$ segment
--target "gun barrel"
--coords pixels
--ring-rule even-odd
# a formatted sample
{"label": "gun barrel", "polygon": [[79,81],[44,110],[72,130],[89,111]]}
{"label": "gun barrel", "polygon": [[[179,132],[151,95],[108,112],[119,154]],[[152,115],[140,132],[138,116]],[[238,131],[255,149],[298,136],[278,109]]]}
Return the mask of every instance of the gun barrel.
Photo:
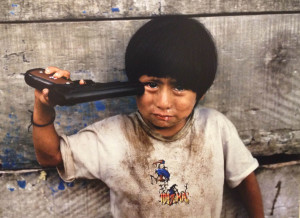
{"label": "gun barrel", "polygon": [[[80,103],[94,101],[103,99],[121,97],[135,95],[139,95],[143,94],[144,90],[143,84],[139,83],[121,82],[117,82],[117,84],[111,83],[100,83],[106,87],[96,86],[91,89],[90,87],[86,87],[79,88],[74,91],[67,92],[63,89],[58,88],[54,88],[53,92],[49,96],[51,100],[51,98],[56,99],[59,105],[72,105]],[[61,96],[61,99],[57,98],[57,96]]]}

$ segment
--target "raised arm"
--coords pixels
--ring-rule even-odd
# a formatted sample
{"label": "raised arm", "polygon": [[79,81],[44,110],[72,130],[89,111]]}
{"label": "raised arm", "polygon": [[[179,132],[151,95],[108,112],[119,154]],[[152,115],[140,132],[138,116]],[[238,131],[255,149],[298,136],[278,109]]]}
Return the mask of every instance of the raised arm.
{"label": "raised arm", "polygon": [[255,175],[253,171],[252,173],[247,176],[236,188],[248,212],[250,218],[262,218],[264,217],[264,213],[262,199],[259,186]]}
{"label": "raised arm", "polygon": [[[55,113],[54,107],[49,100],[48,96],[49,90],[45,89],[41,92],[35,89],[35,99],[33,117],[33,141],[37,159],[39,163],[43,166],[57,166],[62,164],[62,159],[60,149],[60,144],[59,137],[54,127],[52,120],[54,119]],[[67,71],[60,70],[59,68],[53,67],[48,67],[45,72],[46,73],[51,74],[55,73],[53,76],[58,78],[63,77],[69,78],[71,74]]]}

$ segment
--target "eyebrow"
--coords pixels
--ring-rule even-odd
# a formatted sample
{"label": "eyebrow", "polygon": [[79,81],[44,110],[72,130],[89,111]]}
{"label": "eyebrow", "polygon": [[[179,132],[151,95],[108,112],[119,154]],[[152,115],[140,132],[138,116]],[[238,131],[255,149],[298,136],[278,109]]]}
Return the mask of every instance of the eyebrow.
{"label": "eyebrow", "polygon": [[[155,77],[150,77],[150,79],[145,83],[150,82],[154,82],[158,84],[162,84],[161,80],[159,79],[161,78]],[[180,85],[180,83],[175,79],[171,78],[170,83],[170,85],[175,87],[176,86]]]}
{"label": "eyebrow", "polygon": [[163,84],[162,83],[159,79],[160,78],[154,77],[150,77],[152,78],[147,79],[147,81],[143,83],[145,83],[154,82],[159,84]]}
{"label": "eyebrow", "polygon": [[151,81],[159,84],[163,84],[162,83],[159,79],[151,79]]}
{"label": "eyebrow", "polygon": [[173,80],[171,80],[170,83],[172,86],[177,86],[181,84],[177,82],[179,81]]}

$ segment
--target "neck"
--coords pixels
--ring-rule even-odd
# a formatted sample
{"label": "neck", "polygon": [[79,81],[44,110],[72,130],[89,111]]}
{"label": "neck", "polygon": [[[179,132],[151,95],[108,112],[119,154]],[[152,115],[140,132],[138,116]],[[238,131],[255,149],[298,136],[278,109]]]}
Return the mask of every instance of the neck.
{"label": "neck", "polygon": [[179,123],[178,123],[175,125],[171,127],[160,127],[153,125],[150,123],[147,124],[154,130],[154,132],[158,133],[164,137],[171,137],[173,136],[181,130],[185,125],[188,119],[188,118],[184,120],[183,120]]}

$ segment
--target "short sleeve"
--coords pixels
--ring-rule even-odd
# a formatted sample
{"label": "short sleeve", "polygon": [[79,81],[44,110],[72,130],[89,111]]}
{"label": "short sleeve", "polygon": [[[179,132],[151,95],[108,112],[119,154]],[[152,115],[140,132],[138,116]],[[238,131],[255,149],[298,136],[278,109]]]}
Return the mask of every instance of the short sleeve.
{"label": "short sleeve", "polygon": [[229,187],[233,188],[237,186],[251,173],[258,167],[258,161],[253,157],[251,153],[244,144],[240,138],[237,131],[235,127],[228,119],[224,117],[223,122],[222,135],[223,143],[223,147],[225,166],[225,179]]}
{"label": "short sleeve", "polygon": [[60,176],[63,180],[67,181],[71,181],[77,178],[81,178],[94,179],[99,178],[99,172],[101,172],[99,162],[99,152],[101,152],[101,146],[99,146],[99,142],[96,131],[94,131],[92,127],[89,127],[72,136],[61,135],[60,148],[62,156],[63,161],[63,165],[57,168]]}
{"label": "short sleeve", "polygon": [[115,171],[116,167],[125,154],[126,145],[122,131],[122,125],[124,122],[122,116],[115,116],[93,124],[80,131],[76,134],[69,136],[61,135],[60,146],[63,162],[62,166],[57,167],[58,172],[62,179],[68,182],[78,178],[95,179],[99,179],[105,182],[108,176],[110,171]]}

